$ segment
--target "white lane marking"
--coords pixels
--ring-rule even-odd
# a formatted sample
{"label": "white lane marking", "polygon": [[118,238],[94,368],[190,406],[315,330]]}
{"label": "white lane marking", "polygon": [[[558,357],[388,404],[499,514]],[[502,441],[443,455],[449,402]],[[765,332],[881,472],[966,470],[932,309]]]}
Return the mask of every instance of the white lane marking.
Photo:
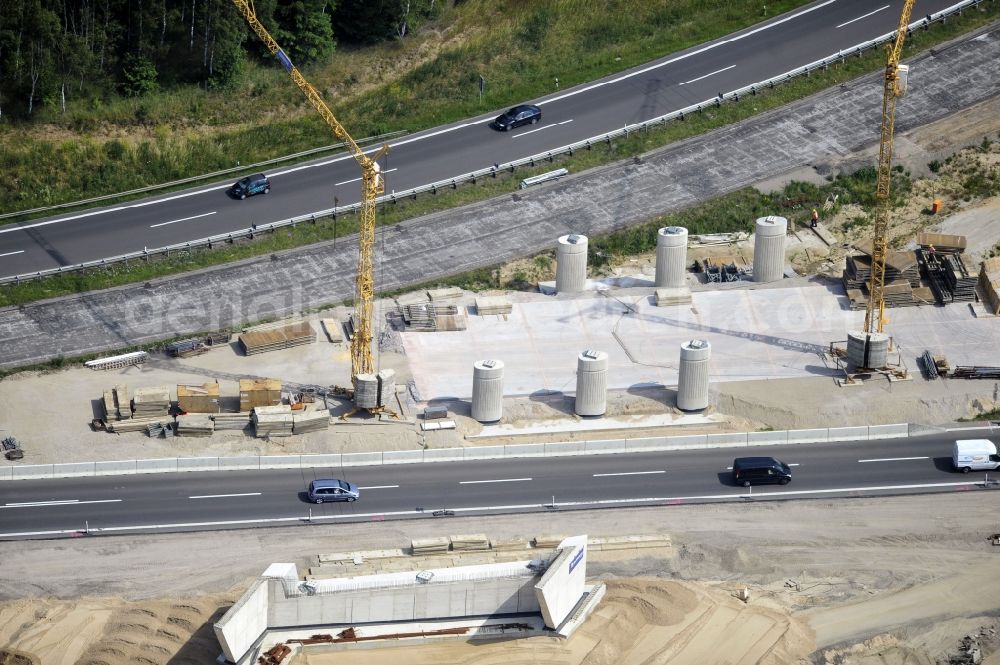
{"label": "white lane marking", "polygon": [[357,488],[360,490],[389,489],[390,488],[399,488],[399,485],[384,485],[380,486],[364,486]]}
{"label": "white lane marking", "polygon": [[558,125],[562,125],[567,124],[573,122],[573,119],[569,119],[561,122],[555,123]]}
{"label": "white lane marking", "polygon": [[593,477],[627,476],[639,475],[660,474],[665,473],[665,470],[656,470],[654,471],[623,472],[619,473],[607,473],[593,474]]}
{"label": "white lane marking", "polygon": [[696,82],[704,79],[719,73],[729,70],[735,67],[735,64],[715,71],[693,79],[678,84],[680,85],[684,85]]}
{"label": "white lane marking", "polygon": [[516,138],[524,136],[540,131],[547,129],[552,127],[554,125],[548,125],[535,129],[519,133],[512,138]]}
{"label": "white lane marking", "polygon": [[[334,183],[334,186],[339,186],[355,182],[359,182],[363,178],[359,177],[350,180]],[[398,170],[398,168],[388,169],[379,173],[386,174]]]}
{"label": "white lane marking", "polygon": [[19,251],[7,252],[9,253],[0,254],[0,257],[12,256],[17,254],[24,253],[24,250],[17,250]]}
{"label": "white lane marking", "polygon": [[155,228],[168,225],[191,220],[200,218],[216,214],[216,210],[211,212],[205,213],[193,216],[170,221],[167,222],[150,225],[150,228]]}
{"label": "white lane marking", "polygon": [[918,456],[916,457],[886,458],[860,459],[859,458],[858,463],[882,462],[893,461],[925,460],[930,458],[926,456]]}
{"label": "white lane marking", "polygon": [[846,22],[835,26],[836,30],[845,26],[864,19],[886,9],[890,7],[890,5],[886,5],[868,13]]}
{"label": "white lane marking", "polygon": [[657,69],[708,51],[729,43],[735,42],[822,8],[835,2],[837,0],[827,0],[827,1],[805,9],[797,13],[754,29],[732,38],[723,40],[656,64],[629,73],[616,78],[586,86],[537,103],[540,107],[544,103],[554,102],[604,86],[613,84]]}
{"label": "white lane marking", "polygon": [[[743,492],[733,493],[728,494],[669,497],[656,497],[569,502],[561,502],[554,504],[522,504],[460,508],[448,508],[453,512],[494,512],[501,511],[549,509],[553,507],[603,507],[617,505],[623,506],[654,502],[658,503],[697,500],[727,500],[738,499],[749,495]],[[221,521],[141,525],[90,528],[92,533],[225,526],[303,522],[308,518],[304,516]],[[907,490],[952,487],[968,487],[983,484],[971,482],[917,484],[774,492],[755,492],[752,496],[756,499],[768,497],[786,498],[793,495],[800,496],[850,492]],[[312,516],[310,521],[369,518],[382,519],[386,517],[427,515],[427,511],[412,510],[368,513],[352,513]],[[58,535],[78,535],[83,532],[79,529],[0,533],[0,538]]]}
{"label": "white lane marking", "polygon": [[208,495],[197,495],[187,497],[190,499],[199,499],[222,498],[236,497],[253,496],[259,496],[261,495],[260,491],[255,493],[238,493],[230,494]]}
{"label": "white lane marking", "polygon": [[42,502],[33,502],[11,503],[0,506],[0,508],[13,508],[36,507],[68,505],[80,505],[119,502],[123,499],[96,500],[82,501],[75,499],[70,500],[58,500]]}
{"label": "white lane marking", "polygon": [[531,478],[514,478],[510,479],[502,479],[486,480],[464,481],[460,481],[459,484],[478,484],[493,483],[516,482],[530,481],[534,479]]}

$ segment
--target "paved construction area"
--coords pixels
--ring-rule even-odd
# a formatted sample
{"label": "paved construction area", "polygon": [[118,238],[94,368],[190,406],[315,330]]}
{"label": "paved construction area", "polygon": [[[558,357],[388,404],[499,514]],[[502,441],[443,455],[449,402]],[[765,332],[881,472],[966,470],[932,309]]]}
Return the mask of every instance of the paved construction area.
{"label": "paved construction area", "polygon": [[[881,71],[747,121],[649,153],[638,164],[632,160],[567,178],[559,183],[406,222],[383,232],[379,240],[378,290],[389,290],[482,266],[492,265],[552,247],[557,237],[571,231],[595,236],[809,165],[819,169],[877,140],[882,94]],[[350,299],[354,291],[357,246],[348,238],[230,265],[167,279],[0,311],[0,367],[13,367],[61,356],[96,352],[288,314]],[[898,106],[897,128],[901,133],[996,96],[1000,89],[1000,27],[995,27],[910,60],[919,76]]]}
{"label": "paved construction area", "polygon": [[[588,348],[609,353],[608,386],[611,390],[677,384],[680,344],[692,338],[707,339],[712,345],[710,378],[713,383],[764,379],[843,375],[824,355],[833,341],[845,341],[847,331],[862,328],[865,312],[850,311],[841,286],[817,284],[785,288],[739,289],[694,292],[691,305],[659,308],[651,304],[651,296],[610,294],[570,299],[539,295],[517,304],[507,318],[469,316],[467,331],[438,333],[405,333],[403,337],[411,371],[421,400],[471,396],[473,362],[490,357],[504,361],[504,394],[527,395],[541,391],[576,392],[576,355]],[[944,352],[953,365],[994,365],[1000,342],[1000,328],[995,317],[978,318],[966,303],[939,307],[914,307],[891,310],[887,331],[896,338],[908,367],[917,372],[915,358],[928,349],[937,354]]]}

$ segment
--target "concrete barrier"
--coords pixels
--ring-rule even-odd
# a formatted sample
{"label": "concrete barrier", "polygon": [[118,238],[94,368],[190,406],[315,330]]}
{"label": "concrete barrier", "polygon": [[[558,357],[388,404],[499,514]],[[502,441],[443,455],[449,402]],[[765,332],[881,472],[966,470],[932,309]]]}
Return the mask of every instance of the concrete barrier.
{"label": "concrete barrier", "polygon": [[157,459],[136,460],[136,474],[151,473],[166,473],[177,472],[177,458],[161,458]]}
{"label": "concrete barrier", "polygon": [[838,441],[863,440],[867,440],[868,436],[868,426],[856,426],[852,427],[829,428],[829,441],[833,442]]}
{"label": "concrete barrier", "polygon": [[544,456],[545,452],[545,444],[538,443],[536,444],[510,444],[505,446],[504,457],[525,457]]}
{"label": "concrete barrier", "polygon": [[382,464],[396,464],[419,463],[424,461],[424,450],[382,451]]}
{"label": "concrete barrier", "polygon": [[586,442],[582,441],[576,441],[572,442],[568,442],[548,443],[544,444],[545,456],[548,457],[578,455],[585,454],[586,448]]}
{"label": "concrete barrier", "polygon": [[788,431],[767,431],[763,432],[747,432],[747,442],[748,446],[755,445],[778,445],[787,443]]}
{"label": "concrete barrier", "polygon": [[668,450],[667,437],[642,437],[640,438],[630,438],[626,440],[626,449],[628,453]]}
{"label": "concrete barrier", "polygon": [[300,463],[302,468],[335,467],[340,467],[342,463],[342,455],[337,453],[330,453],[326,454],[309,454],[300,456]]}
{"label": "concrete barrier", "polygon": [[747,445],[747,433],[715,433],[706,435],[706,445],[716,447],[739,447]]}
{"label": "concrete barrier", "polygon": [[341,460],[342,466],[357,466],[382,465],[382,457],[383,453],[379,452],[367,452],[365,453],[344,453]]}
{"label": "concrete barrier", "polygon": [[464,457],[464,452],[462,448],[442,448],[436,449],[428,448],[423,451],[423,462],[463,461]]}
{"label": "concrete barrier", "polygon": [[63,463],[53,465],[53,477],[87,477],[95,475],[95,462],[78,462],[76,463]]}
{"label": "concrete barrier", "polygon": [[9,466],[2,466],[0,469],[0,481],[9,480],[13,480],[13,467]]}
{"label": "concrete barrier", "polygon": [[885,425],[872,425],[868,427],[868,436],[869,440],[895,438],[905,437],[909,435],[909,424],[887,424]]}
{"label": "concrete barrier", "polygon": [[106,475],[133,475],[137,473],[137,460],[120,460],[116,461],[99,461],[94,463],[95,467],[95,475],[101,476]]}
{"label": "concrete barrier", "polygon": [[669,450],[686,449],[692,449],[705,448],[707,445],[707,435],[687,435],[683,436],[676,436],[666,437],[666,443]]}
{"label": "concrete barrier", "polygon": [[[218,468],[220,471],[233,470],[259,470],[261,467],[261,462],[262,458],[258,456],[241,456],[237,457],[218,457]],[[268,468],[282,468],[273,466]]]}
{"label": "concrete barrier", "polygon": [[191,458],[177,458],[177,468],[178,472],[202,471],[217,471],[219,468],[219,457],[203,457],[201,458],[193,457]]}
{"label": "concrete barrier", "polygon": [[40,465],[29,465],[12,467],[12,480],[27,479],[33,479],[52,478],[54,471],[52,464],[42,464]]}
{"label": "concrete barrier", "polygon": [[829,438],[829,433],[827,428],[820,428],[816,429],[809,429],[789,430],[787,433],[787,443],[805,443],[828,442]]}
{"label": "concrete barrier", "polygon": [[463,448],[464,454],[462,459],[469,460],[476,460],[499,459],[505,457],[505,446],[501,445],[493,446],[476,446]]}
{"label": "concrete barrier", "polygon": [[627,450],[626,442],[624,439],[618,440],[585,441],[585,454],[604,454],[625,453]]}
{"label": "concrete barrier", "polygon": [[296,454],[294,455],[271,455],[259,457],[259,469],[278,469],[301,468],[301,456]]}

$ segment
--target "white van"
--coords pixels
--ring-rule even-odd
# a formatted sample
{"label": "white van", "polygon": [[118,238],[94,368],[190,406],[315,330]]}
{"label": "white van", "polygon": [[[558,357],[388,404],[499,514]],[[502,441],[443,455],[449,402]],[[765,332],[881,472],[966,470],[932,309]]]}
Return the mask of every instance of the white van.
{"label": "white van", "polygon": [[1000,457],[997,453],[997,446],[989,440],[983,439],[970,439],[968,440],[956,440],[953,449],[953,463],[956,470],[966,473],[975,470],[995,470],[1000,468]]}

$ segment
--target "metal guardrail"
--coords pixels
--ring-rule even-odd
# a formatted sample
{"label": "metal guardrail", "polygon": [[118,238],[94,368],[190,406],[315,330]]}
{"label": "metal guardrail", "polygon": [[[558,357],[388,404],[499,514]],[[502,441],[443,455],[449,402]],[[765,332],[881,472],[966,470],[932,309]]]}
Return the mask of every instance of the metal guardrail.
{"label": "metal guardrail", "polygon": [[[495,177],[502,172],[553,161],[556,156],[566,155],[642,131],[657,127],[729,101],[738,102],[740,98],[787,82],[797,77],[828,68],[832,64],[845,61],[847,57],[860,55],[893,39],[895,30],[874,39],[840,51],[761,82],[757,82],[649,120],[527,157],[481,169],[448,179],[381,196],[376,203],[394,203],[399,200],[445,189],[455,189],[459,184],[476,183],[480,178]],[[78,264],[12,276],[0,277],[0,284],[17,283],[73,271],[101,267],[125,261],[146,259],[150,256],[207,247],[244,238],[305,222],[314,222],[320,218],[355,213],[360,209],[361,203],[355,203],[215,236]],[[986,0],[964,0],[957,4],[913,22],[908,27],[908,32],[923,28],[980,4]]]}
{"label": "metal guardrail", "polygon": [[[346,146],[343,142],[311,149],[289,155],[279,157],[252,164],[238,166],[223,170],[121,192],[99,196],[87,199],[31,209],[0,214],[0,220],[18,216],[81,206],[90,204],[168,188],[234,173],[253,170],[269,165],[292,160],[311,155],[340,149]],[[367,137],[356,142],[360,145],[398,137],[409,133],[404,130],[400,130],[382,135]]]}

